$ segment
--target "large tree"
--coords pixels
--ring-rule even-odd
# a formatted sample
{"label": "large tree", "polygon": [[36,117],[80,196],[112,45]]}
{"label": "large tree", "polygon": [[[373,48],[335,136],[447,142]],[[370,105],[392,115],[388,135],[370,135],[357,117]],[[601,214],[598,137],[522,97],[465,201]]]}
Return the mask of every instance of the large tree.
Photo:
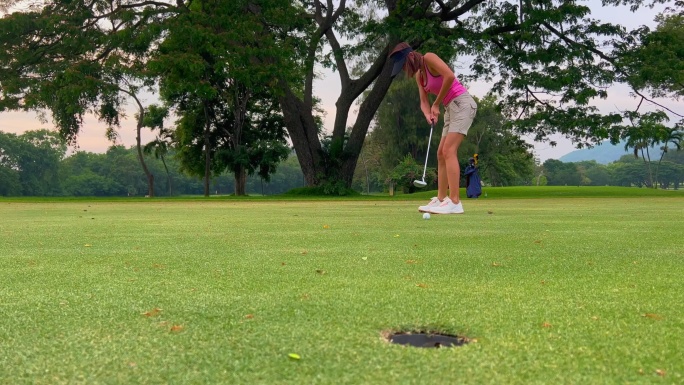
{"label": "large tree", "polygon": [[[280,128],[282,124],[269,124],[281,120],[272,107],[273,91],[269,84],[275,82],[276,73],[283,79],[290,80],[297,73],[286,52],[292,39],[278,34],[282,24],[289,26],[291,22],[282,20],[280,7],[288,4],[282,1],[258,2],[235,0],[230,2],[222,1],[198,1],[188,4],[188,11],[180,14],[171,22],[166,23],[168,28],[163,40],[152,52],[149,69],[160,82],[160,95],[181,119],[179,129],[185,130],[178,137],[184,139],[186,146],[201,146],[205,186],[205,195],[209,195],[209,180],[212,175],[228,170],[235,176],[235,195],[245,195],[246,175],[253,172],[256,167],[267,172],[263,177],[268,179],[270,172],[274,171],[273,165],[286,157],[289,150],[284,145],[285,131]],[[186,169],[196,171],[201,159],[190,156],[196,152],[180,150]],[[198,130],[189,124],[200,124],[203,130]],[[268,141],[271,146],[264,146],[264,140]]]}
{"label": "large tree", "polygon": [[139,161],[148,181],[148,192],[151,197],[154,193],[154,177],[148,169],[142,153],[141,132],[145,109],[140,94],[146,85],[145,64],[149,47],[159,36],[158,22],[163,18],[164,9],[138,12],[129,7],[105,1],[86,2],[78,1],[46,1],[40,4],[10,0],[1,2],[5,7],[29,3],[24,11],[10,13],[0,20],[0,75],[2,90],[0,97],[0,110],[36,110],[50,113],[57,129],[68,144],[76,144],[86,114],[91,113],[107,125],[106,138],[115,141],[120,123],[125,114],[124,108],[127,101],[134,102],[136,111],[136,137]]}
{"label": "large tree", "polygon": [[[593,99],[607,97],[609,85],[624,83],[632,87],[634,94],[645,99],[651,99],[653,87],[634,81],[634,68],[620,60],[630,49],[618,49],[635,36],[618,24],[604,23],[592,18],[590,6],[571,0],[534,0],[508,1],[474,0],[464,2],[433,0],[385,0],[381,1],[315,0],[288,2],[277,0],[239,1],[248,10],[241,14],[234,12],[225,15],[225,23],[254,14],[259,26],[279,26],[265,31],[276,43],[292,37],[297,38],[289,58],[305,72],[304,82],[274,73],[268,84],[277,90],[286,125],[308,185],[339,183],[350,185],[361,148],[373,118],[391,83],[388,53],[397,42],[404,40],[420,51],[433,51],[450,58],[456,53],[473,57],[468,70],[472,79],[494,80],[494,90],[502,96],[502,110],[518,132],[532,134],[537,140],[544,140],[554,133],[566,135],[580,144],[588,144],[607,138],[617,142],[627,128],[619,113],[602,114],[593,104]],[[90,58],[111,57],[112,52],[123,52],[137,58],[146,55],[150,36],[163,36],[171,21],[197,4],[201,6],[222,3],[208,0],[179,0],[175,2],[122,0],[115,3],[103,0],[75,1],[47,0],[40,12],[45,21],[41,26],[32,25],[29,13],[1,26],[13,30],[11,39],[19,39],[29,45],[36,40],[41,53],[56,48],[75,48],[87,65]],[[321,65],[331,67],[340,79],[341,91],[336,103],[334,124],[330,133],[331,145],[324,148],[316,121],[313,83]],[[603,6],[628,5],[635,11],[648,3],[642,0],[603,0]],[[28,58],[48,66],[63,66],[54,56],[47,62],[39,55]],[[26,59],[12,57],[15,46],[2,44],[11,53],[2,58],[4,64]],[[252,61],[253,66],[269,65],[281,55],[276,53],[262,61]],[[348,118],[354,109],[358,116],[348,131]],[[3,84],[3,93],[19,91]],[[290,24],[274,23],[274,18],[289,20]],[[88,82],[87,77],[77,76],[73,81]],[[358,106],[353,106],[363,93],[364,97]],[[47,32],[36,35],[38,28],[44,28]],[[194,26],[184,23],[190,33]],[[227,7],[216,7],[219,13]],[[5,108],[14,107],[2,101]]]}
{"label": "large tree", "polygon": [[[369,125],[391,82],[387,55],[398,41],[406,40],[416,49],[435,51],[444,57],[451,57],[456,52],[474,57],[469,69],[473,79],[495,80],[494,88],[503,98],[503,110],[511,126],[521,133],[533,134],[537,140],[546,140],[552,133],[561,133],[581,144],[590,144],[605,138],[618,140],[624,128],[622,115],[617,113],[603,114],[592,104],[592,99],[608,97],[606,87],[620,82],[632,85],[637,95],[648,98],[638,84],[630,83],[630,74],[617,60],[619,52],[610,45],[602,47],[605,41],[619,42],[632,36],[620,25],[601,22],[591,18],[591,8],[574,1],[482,1],[454,2],[432,1],[393,1],[355,2],[342,0],[337,2],[310,1],[307,11],[318,27],[314,35],[309,37],[309,48],[305,63],[309,70],[304,94],[299,97],[295,92],[287,92],[282,104],[290,133],[309,185],[321,183],[321,178],[340,178],[346,181],[350,178]],[[320,165],[329,164],[319,158],[324,157],[310,114],[315,63],[327,64],[338,73],[342,90],[338,100],[331,140],[343,149],[337,154],[342,159],[338,169],[326,170]],[[365,96],[357,108],[358,114],[346,141],[347,121],[353,104],[363,92]],[[644,4],[638,0],[610,0],[602,2],[607,6],[627,4],[637,10]],[[358,63],[368,64],[359,69]],[[316,56],[322,51],[323,57]]]}
{"label": "large tree", "polygon": [[166,160],[169,152],[173,145],[173,131],[164,125],[164,121],[168,116],[168,109],[155,105],[151,105],[146,109],[142,123],[143,127],[148,127],[151,131],[155,132],[155,139],[143,146],[143,153],[146,155],[152,155],[157,159],[161,159],[167,178],[167,187],[169,196],[173,195],[172,185],[170,173]]}
{"label": "large tree", "polygon": [[[109,137],[114,139],[123,111],[123,101],[127,96],[136,104],[138,156],[149,183],[149,196],[153,195],[154,175],[150,173],[144,161],[140,132],[144,124],[146,109],[139,94],[142,87],[158,82],[163,86],[162,94],[173,105],[187,101],[200,103],[205,111],[232,95],[234,122],[231,138],[234,148],[240,149],[246,105],[253,90],[266,88],[276,72],[285,80],[290,80],[287,62],[279,60],[287,48],[288,34],[282,34],[280,23],[293,24],[281,8],[290,9],[289,3],[281,0],[247,1],[215,1],[139,2],[79,1],[69,2],[54,0],[30,8],[26,11],[13,13],[2,20],[0,31],[7,32],[0,40],[4,52],[0,56],[0,76],[3,80],[0,109],[46,109],[50,111],[62,135],[71,143],[75,143],[85,113],[93,112],[110,126]],[[218,91],[216,84],[227,77],[239,85],[229,92]],[[209,172],[211,143],[206,143],[211,123],[205,119],[205,163]],[[4,1],[5,5],[27,3],[20,1]],[[240,169],[242,187],[244,191],[244,170]],[[205,191],[208,187],[209,175],[205,172]],[[235,88],[240,88],[247,92],[237,92]]]}
{"label": "large tree", "polygon": [[684,140],[684,131],[681,131],[680,125],[673,127],[665,127],[660,133],[660,143],[663,145],[660,149],[661,153],[656,169],[656,175],[655,179],[659,186],[663,184],[660,178],[660,170],[664,156],[668,153],[669,149],[669,145],[672,144],[676,150],[676,151],[680,151],[682,147],[682,143]]}

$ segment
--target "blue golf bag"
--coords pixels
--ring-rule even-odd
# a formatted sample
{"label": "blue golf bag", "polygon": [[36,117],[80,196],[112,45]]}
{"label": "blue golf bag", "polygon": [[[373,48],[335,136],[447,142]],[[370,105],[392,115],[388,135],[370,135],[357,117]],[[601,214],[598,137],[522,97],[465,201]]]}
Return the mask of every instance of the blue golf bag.
{"label": "blue golf bag", "polygon": [[477,198],[481,195],[482,191],[481,180],[480,178],[476,160],[475,158],[470,158],[468,165],[464,171],[466,182],[466,194],[468,198]]}

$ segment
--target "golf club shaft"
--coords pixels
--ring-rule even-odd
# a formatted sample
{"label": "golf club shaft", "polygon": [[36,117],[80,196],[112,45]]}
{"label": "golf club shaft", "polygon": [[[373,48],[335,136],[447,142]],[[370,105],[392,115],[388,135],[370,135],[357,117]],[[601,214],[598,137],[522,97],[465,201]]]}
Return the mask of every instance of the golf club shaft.
{"label": "golf club shaft", "polygon": [[427,150],[425,158],[425,162],[423,175],[422,179],[424,183],[425,180],[426,171],[428,159],[430,146],[431,140],[432,135],[434,126],[434,121],[432,121],[430,131],[428,143]]}

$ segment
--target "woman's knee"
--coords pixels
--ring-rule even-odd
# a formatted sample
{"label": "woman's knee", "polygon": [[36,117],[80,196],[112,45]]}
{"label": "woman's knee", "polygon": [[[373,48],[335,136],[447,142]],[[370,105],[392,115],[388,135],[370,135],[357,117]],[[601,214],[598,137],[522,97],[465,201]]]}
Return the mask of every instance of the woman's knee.
{"label": "woman's knee", "polygon": [[437,151],[437,157],[438,161],[444,161],[445,159],[442,146],[441,148],[440,146]]}
{"label": "woman's knee", "polygon": [[440,146],[438,150],[438,158],[441,158],[443,160],[449,159],[453,157],[456,157],[457,153],[458,146],[453,143],[446,142],[445,145]]}
{"label": "woman's knee", "polygon": [[444,143],[440,143],[437,150],[437,157],[438,161],[444,161],[445,159],[445,147]]}
{"label": "woman's knee", "polygon": [[458,158],[457,152],[457,148],[455,147],[451,147],[453,148],[446,149],[442,151],[444,152],[442,156],[444,161],[451,161]]}

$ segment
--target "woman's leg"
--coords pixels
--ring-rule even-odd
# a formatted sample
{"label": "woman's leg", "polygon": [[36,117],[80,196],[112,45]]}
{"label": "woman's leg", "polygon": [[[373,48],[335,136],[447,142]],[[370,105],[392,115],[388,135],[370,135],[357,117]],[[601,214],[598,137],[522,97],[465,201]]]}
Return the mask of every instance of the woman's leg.
{"label": "woman's leg", "polygon": [[[454,204],[458,204],[460,200],[459,190],[460,188],[460,166],[458,160],[458,149],[465,137],[462,133],[450,132],[441,139],[438,151],[439,166],[438,173],[438,192],[442,200],[446,194],[446,186],[448,183],[449,197]],[[444,196],[442,196],[442,188],[444,188]]]}
{"label": "woman's leg", "polygon": [[444,144],[441,148],[445,166],[445,172],[447,176],[449,188],[449,198],[454,204],[458,204],[460,200],[459,187],[460,189],[460,166],[458,160],[458,149],[463,141],[475,117],[477,109],[477,105],[472,97],[467,93],[459,96],[448,104],[449,118],[446,136],[443,139]]}
{"label": "woman's leg", "polygon": [[446,160],[443,154],[443,147],[446,141],[446,137],[444,135],[440,141],[438,148],[437,154],[438,164],[438,198],[440,201],[444,200],[447,195],[448,186],[447,165]]}

